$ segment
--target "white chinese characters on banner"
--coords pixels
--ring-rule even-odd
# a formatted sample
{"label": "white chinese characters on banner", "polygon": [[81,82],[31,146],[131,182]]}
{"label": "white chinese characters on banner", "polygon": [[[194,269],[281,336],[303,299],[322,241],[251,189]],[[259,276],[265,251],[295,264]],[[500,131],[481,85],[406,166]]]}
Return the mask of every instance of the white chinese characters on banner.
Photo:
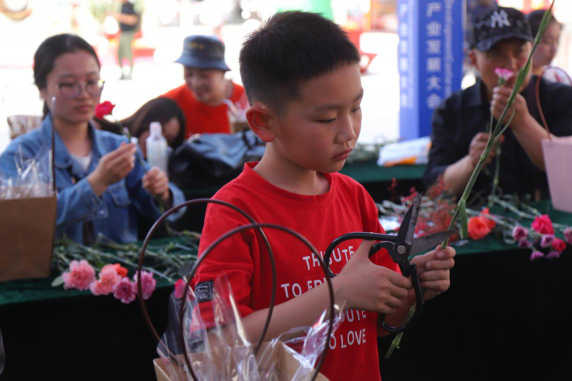
{"label": "white chinese characters on banner", "polygon": [[441,78],[434,75],[432,76],[427,78],[427,83],[428,83],[426,88],[428,91],[435,90],[441,90],[441,84],[440,86]]}
{"label": "white chinese characters on banner", "polygon": [[429,18],[433,15],[434,12],[439,12],[442,10],[441,7],[441,3],[437,2],[431,2],[427,4],[427,9],[426,13],[428,19]]}
{"label": "white chinese characters on banner", "polygon": [[441,57],[429,57],[426,62],[427,62],[426,71],[432,73],[437,73],[441,72]]}
{"label": "white chinese characters on banner", "polygon": [[439,37],[441,36],[442,28],[442,24],[438,22],[434,21],[432,21],[426,25],[427,36],[430,37]]}
{"label": "white chinese characters on banner", "polygon": [[[427,84],[426,89],[428,93],[426,100],[426,104],[429,109],[435,109],[442,101],[441,97],[437,92],[441,90],[442,72],[443,67],[442,62],[442,40],[441,40],[443,29],[442,23],[434,20],[427,22],[426,29],[427,38],[426,43],[426,51],[427,55],[426,64],[426,71],[431,74],[427,79]],[[427,2],[426,15],[428,20],[434,18],[438,13],[442,12],[442,2]]]}
{"label": "white chinese characters on banner", "polygon": [[[463,58],[463,22],[466,0],[396,0],[399,20],[398,34],[399,39],[397,67],[399,72],[400,106],[400,138],[405,139],[413,139],[431,134],[431,122],[434,111],[444,100],[460,87],[463,72],[462,68]],[[498,23],[502,21],[500,17]]]}
{"label": "white chinese characters on banner", "polygon": [[431,39],[426,41],[427,45],[426,52],[429,54],[441,54],[441,40],[435,39]]}
{"label": "white chinese characters on banner", "polygon": [[437,108],[441,103],[442,102],[442,98],[437,94],[436,93],[432,93],[432,94],[428,96],[426,100],[428,108],[433,109]]}

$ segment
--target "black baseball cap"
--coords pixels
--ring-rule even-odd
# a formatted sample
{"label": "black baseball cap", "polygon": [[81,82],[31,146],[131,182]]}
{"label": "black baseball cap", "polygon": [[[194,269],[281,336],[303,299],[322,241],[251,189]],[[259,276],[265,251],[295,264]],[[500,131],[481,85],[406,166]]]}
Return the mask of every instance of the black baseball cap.
{"label": "black baseball cap", "polygon": [[207,36],[197,35],[185,38],[182,55],[174,62],[180,63],[186,67],[191,67],[201,69],[216,69],[224,71],[229,71],[230,69],[225,62],[224,57],[225,47],[222,41],[212,36]]}
{"label": "black baseball cap", "polygon": [[475,21],[473,29],[473,41],[470,47],[485,52],[491,49],[493,45],[503,40],[514,38],[532,42],[534,40],[529,23],[523,13],[513,8],[498,7],[488,12]]}

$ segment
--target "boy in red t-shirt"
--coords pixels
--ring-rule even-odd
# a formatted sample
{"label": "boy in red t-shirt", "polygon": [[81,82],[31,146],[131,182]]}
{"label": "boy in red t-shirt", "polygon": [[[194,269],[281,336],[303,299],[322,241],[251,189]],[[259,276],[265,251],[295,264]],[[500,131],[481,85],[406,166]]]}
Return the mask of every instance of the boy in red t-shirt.
{"label": "boy in red t-shirt", "polygon": [[[246,41],[240,53],[241,75],[251,106],[246,115],[252,129],[268,146],[260,163],[248,163],[239,177],[222,188],[213,198],[232,203],[250,214],[257,222],[281,224],[303,234],[322,253],[336,237],[352,231],[383,232],[378,220],[377,208],[369,195],[359,183],[339,173],[359,136],[361,120],[360,103],[363,95],[359,67],[360,55],[341,29],[334,23],[316,14],[300,12],[288,12],[275,15]],[[401,325],[414,301],[411,280],[399,274],[397,266],[384,250],[369,260],[368,253],[374,242],[344,241],[331,256],[331,269],[339,275],[332,280],[337,305],[344,305],[344,321],[331,339],[322,372],[332,380],[380,380],[376,336],[386,334],[378,325],[378,313],[386,314],[386,322],[394,326]],[[272,281],[269,259],[263,241],[255,231],[248,230],[227,240],[210,254],[200,266],[194,282],[203,317],[208,319],[211,282],[223,272],[230,281],[243,321],[244,329],[251,342],[258,340],[268,311]],[[328,292],[321,267],[306,246],[286,233],[267,229],[266,233],[274,253],[278,279],[276,304],[266,339],[271,339],[292,328],[312,325],[328,305]],[[453,267],[455,250],[449,248],[432,252],[415,258],[427,301],[449,288],[449,270]],[[248,223],[244,217],[224,206],[212,204],[208,206],[200,246],[200,253],[221,235],[233,228]]]}

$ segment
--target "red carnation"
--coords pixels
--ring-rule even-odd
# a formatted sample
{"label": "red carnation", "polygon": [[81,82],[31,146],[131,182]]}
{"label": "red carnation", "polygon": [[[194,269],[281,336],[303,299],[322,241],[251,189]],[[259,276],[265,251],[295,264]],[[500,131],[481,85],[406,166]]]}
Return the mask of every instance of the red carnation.
{"label": "red carnation", "polygon": [[490,226],[487,218],[479,216],[478,217],[474,217],[469,220],[468,225],[468,235],[470,239],[477,240],[482,239],[486,237],[492,230]]}
{"label": "red carnation", "polygon": [[566,243],[563,240],[556,238],[555,237],[551,244],[553,249],[557,252],[560,253],[564,251],[566,247]]}
{"label": "red carnation", "polygon": [[101,119],[105,117],[103,116],[109,115],[111,114],[115,106],[115,104],[113,104],[109,101],[105,101],[97,105],[95,109],[95,117]]}
{"label": "red carnation", "polygon": [[554,234],[554,231],[552,223],[548,215],[543,215],[541,216],[537,216],[531,225],[532,229],[541,234]]}
{"label": "red carnation", "polygon": [[[493,220],[486,217],[482,217],[481,215],[481,217],[487,224],[491,230],[496,226],[496,222]],[[490,215],[490,213],[489,208],[486,208],[482,210],[481,214],[484,215]]]}

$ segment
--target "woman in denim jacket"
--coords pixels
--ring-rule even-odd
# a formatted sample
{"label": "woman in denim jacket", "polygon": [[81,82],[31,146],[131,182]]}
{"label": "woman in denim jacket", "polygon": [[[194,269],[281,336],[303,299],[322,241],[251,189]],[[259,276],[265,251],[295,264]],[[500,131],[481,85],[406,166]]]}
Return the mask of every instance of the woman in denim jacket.
{"label": "woman in denim jacket", "polygon": [[[47,38],[35,53],[34,75],[35,81],[45,102],[44,109],[46,115],[40,128],[15,139],[0,157],[0,170],[6,179],[17,175],[16,160],[34,158],[43,147],[51,147],[52,119],[55,126],[55,171],[57,190],[57,229],[56,238],[67,236],[75,241],[91,244],[100,232],[111,240],[124,243],[136,241],[138,237],[138,216],[141,215],[155,219],[159,217],[161,207],[167,209],[184,201],[183,193],[168,181],[166,174],[157,168],[144,167],[135,157],[142,154],[134,144],[129,143],[123,137],[95,129],[90,122],[103,90],[103,82],[100,78],[100,66],[98,58],[92,47],[80,37],[68,34],[64,34]],[[55,110],[51,110],[51,97],[55,97]],[[170,216],[171,220],[177,219],[184,211]]]}

